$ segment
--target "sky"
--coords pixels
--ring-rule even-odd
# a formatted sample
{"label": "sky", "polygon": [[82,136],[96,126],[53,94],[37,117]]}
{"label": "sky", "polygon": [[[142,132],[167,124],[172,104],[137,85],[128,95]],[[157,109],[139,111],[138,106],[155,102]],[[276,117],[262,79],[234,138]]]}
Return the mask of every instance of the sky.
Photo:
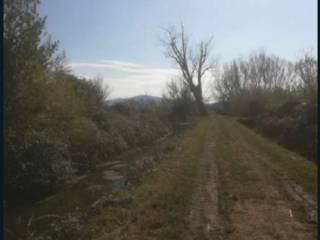
{"label": "sky", "polygon": [[[310,50],[317,51],[317,0],[187,0],[53,0],[42,0],[39,10],[42,16],[47,16],[46,31],[52,35],[53,39],[58,40],[60,49],[66,51],[68,64],[74,74],[82,77],[91,78],[99,75],[104,78],[104,83],[112,88],[111,98],[124,97],[129,97],[141,94],[161,96],[166,82],[176,76],[179,72],[173,61],[165,57],[164,48],[159,39],[163,34],[162,28],[183,23],[193,43],[213,37],[212,56],[222,64],[240,56],[246,56],[252,52],[262,48],[281,57],[293,60],[300,56],[304,50]],[[209,92],[205,90],[205,95],[209,96]]]}

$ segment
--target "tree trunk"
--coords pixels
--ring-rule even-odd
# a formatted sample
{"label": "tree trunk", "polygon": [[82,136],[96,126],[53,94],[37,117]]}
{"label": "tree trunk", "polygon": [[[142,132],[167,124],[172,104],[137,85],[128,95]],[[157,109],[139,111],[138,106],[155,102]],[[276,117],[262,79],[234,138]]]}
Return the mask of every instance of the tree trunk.
{"label": "tree trunk", "polygon": [[197,107],[199,114],[203,115],[207,115],[207,110],[203,102],[202,91],[202,89],[198,87],[196,87],[193,92],[195,99]]}

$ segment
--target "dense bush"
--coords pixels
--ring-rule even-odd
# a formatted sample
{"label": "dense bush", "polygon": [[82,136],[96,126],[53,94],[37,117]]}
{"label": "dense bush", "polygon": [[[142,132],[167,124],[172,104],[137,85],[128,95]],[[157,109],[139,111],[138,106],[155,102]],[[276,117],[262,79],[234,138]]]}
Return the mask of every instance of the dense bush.
{"label": "dense bush", "polygon": [[259,116],[255,123],[255,128],[264,135],[276,140],[280,144],[285,146],[305,156],[309,159],[316,160],[316,115],[315,106],[310,106],[309,104],[296,102],[289,102],[279,107],[275,111],[263,114]]}

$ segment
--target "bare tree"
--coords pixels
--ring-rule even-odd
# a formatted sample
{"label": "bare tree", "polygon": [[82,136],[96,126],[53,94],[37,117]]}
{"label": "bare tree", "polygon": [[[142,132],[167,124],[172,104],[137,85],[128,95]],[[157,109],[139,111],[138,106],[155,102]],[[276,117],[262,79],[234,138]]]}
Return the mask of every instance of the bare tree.
{"label": "bare tree", "polygon": [[199,45],[194,48],[190,47],[189,42],[189,38],[185,34],[184,27],[182,24],[179,32],[175,27],[164,29],[165,33],[165,37],[162,41],[166,48],[166,56],[174,60],[179,67],[181,71],[184,83],[186,84],[194,96],[199,113],[205,115],[207,111],[203,101],[202,84],[204,74],[213,68],[213,64],[209,63],[210,47],[211,39],[205,42],[201,41]]}
{"label": "bare tree", "polygon": [[221,73],[216,78],[212,85],[212,89],[214,97],[219,99],[222,102],[229,102],[233,100],[240,95],[245,88],[246,84],[248,80],[247,73],[247,69],[245,65],[244,67],[244,62],[238,62],[234,60],[230,63],[224,65]]}
{"label": "bare tree", "polygon": [[234,101],[239,96],[244,93],[258,90],[262,90],[271,92],[288,90],[292,86],[295,79],[293,67],[291,63],[274,55],[267,54],[263,51],[251,55],[245,59],[234,60],[230,63],[225,63],[222,73],[215,81],[214,92],[221,101]]}
{"label": "bare tree", "polygon": [[305,53],[303,57],[295,64],[295,70],[299,80],[300,80],[300,92],[301,90],[303,96],[310,102],[316,104],[317,98],[317,68],[318,62],[317,64],[317,59],[314,57],[309,53]]}

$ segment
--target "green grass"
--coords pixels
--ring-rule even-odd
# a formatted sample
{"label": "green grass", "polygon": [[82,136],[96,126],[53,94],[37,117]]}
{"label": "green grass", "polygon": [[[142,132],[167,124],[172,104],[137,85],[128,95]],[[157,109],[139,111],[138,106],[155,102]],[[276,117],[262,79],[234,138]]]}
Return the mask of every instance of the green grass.
{"label": "green grass", "polygon": [[194,180],[197,176],[199,164],[198,160],[203,150],[205,135],[205,131],[208,129],[209,119],[203,119],[191,130],[182,136],[175,150],[169,154],[150,171],[143,178],[142,184],[125,191],[119,191],[114,194],[121,198],[132,198],[132,203],[124,207],[109,206],[102,208],[98,214],[89,222],[82,234],[83,239],[151,239],[182,239],[183,233],[186,227],[186,218],[187,212],[195,186]]}

